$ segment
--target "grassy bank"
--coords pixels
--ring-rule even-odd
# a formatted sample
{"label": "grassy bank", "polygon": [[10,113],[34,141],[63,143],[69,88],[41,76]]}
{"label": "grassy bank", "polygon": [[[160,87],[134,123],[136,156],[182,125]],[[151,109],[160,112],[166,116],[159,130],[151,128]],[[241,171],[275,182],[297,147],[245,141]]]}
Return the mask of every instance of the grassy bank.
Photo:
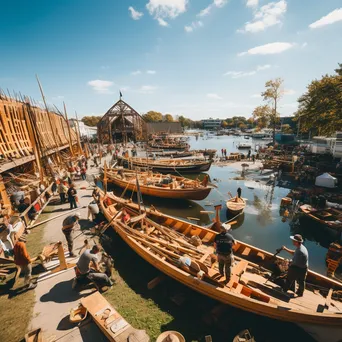
{"label": "grassy bank", "polygon": [[[14,289],[8,291],[13,284],[14,278],[14,273],[6,284],[0,285],[0,291],[5,294],[0,296],[0,314],[1,320],[0,341],[13,342],[17,342],[24,338],[24,336],[27,331],[32,315],[35,302],[35,295],[34,291],[30,291],[15,295],[15,290],[18,289],[24,285],[23,278],[19,278]],[[30,257],[34,257],[41,252],[44,246],[43,238],[45,225],[42,225],[31,230],[27,237],[27,247]],[[40,221],[47,219],[50,214],[42,214],[39,218]],[[39,265],[33,268],[33,277],[35,277],[35,269],[40,267]]]}

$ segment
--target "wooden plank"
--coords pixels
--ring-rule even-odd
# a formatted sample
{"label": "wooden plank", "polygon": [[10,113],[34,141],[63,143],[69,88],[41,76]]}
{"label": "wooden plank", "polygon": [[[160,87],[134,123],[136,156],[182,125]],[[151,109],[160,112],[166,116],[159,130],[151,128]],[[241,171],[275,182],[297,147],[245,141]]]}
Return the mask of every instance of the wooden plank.
{"label": "wooden plank", "polygon": [[245,247],[242,253],[242,255],[247,256],[248,256],[251,251],[252,250],[248,247]]}
{"label": "wooden plank", "polygon": [[149,282],[148,281],[147,288],[150,290],[155,288],[155,287],[166,279],[165,275],[162,274],[158,276],[153,279]]}
{"label": "wooden plank", "polygon": [[331,299],[333,291],[332,287],[331,289],[330,287],[328,294],[326,298],[325,307],[328,309],[330,307],[331,303]]}

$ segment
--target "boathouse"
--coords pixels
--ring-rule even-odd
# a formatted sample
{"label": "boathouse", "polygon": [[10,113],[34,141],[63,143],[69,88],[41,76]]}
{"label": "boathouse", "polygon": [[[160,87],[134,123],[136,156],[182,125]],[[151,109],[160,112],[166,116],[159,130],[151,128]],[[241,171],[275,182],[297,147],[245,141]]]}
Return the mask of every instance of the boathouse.
{"label": "boathouse", "polygon": [[124,101],[120,99],[106,112],[97,125],[97,129],[99,142],[104,144],[109,143],[122,142],[126,143],[131,140],[134,141],[144,141],[147,137],[147,131],[146,124],[141,115]]}

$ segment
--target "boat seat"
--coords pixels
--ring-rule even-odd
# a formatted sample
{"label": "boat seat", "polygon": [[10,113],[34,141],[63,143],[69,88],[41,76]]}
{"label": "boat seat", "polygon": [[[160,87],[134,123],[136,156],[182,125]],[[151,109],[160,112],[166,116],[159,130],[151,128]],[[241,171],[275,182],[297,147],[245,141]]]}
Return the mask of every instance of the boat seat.
{"label": "boat seat", "polygon": [[201,237],[202,242],[207,243],[211,241],[213,237],[213,234],[209,232],[202,238]]}
{"label": "boat seat", "polygon": [[177,222],[176,224],[172,226],[173,229],[178,230],[183,226],[183,223],[181,222]]}
{"label": "boat seat", "polygon": [[242,253],[242,255],[247,256],[250,254],[251,250],[249,247],[245,247]]}
{"label": "boat seat", "polygon": [[266,259],[265,258],[265,254],[261,252],[258,252],[257,255],[258,258],[262,260]]}

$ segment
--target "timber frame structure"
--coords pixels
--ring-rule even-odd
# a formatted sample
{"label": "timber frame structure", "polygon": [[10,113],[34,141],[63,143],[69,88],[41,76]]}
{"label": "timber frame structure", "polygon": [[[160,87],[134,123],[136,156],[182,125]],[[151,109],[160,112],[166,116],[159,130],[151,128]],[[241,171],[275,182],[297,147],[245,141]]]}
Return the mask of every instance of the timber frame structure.
{"label": "timber frame structure", "polygon": [[112,144],[118,141],[123,142],[125,145],[129,140],[138,141],[144,141],[147,137],[147,133],[146,124],[140,114],[120,98],[104,115],[99,122],[97,126],[99,143],[106,144],[104,143]]}

